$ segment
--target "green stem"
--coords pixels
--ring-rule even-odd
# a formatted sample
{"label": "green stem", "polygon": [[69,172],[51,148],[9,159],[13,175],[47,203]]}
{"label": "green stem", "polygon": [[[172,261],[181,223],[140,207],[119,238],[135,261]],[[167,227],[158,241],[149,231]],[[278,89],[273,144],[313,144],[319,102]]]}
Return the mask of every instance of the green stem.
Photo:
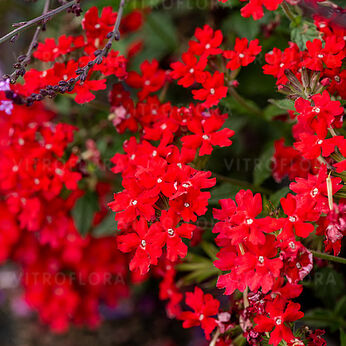
{"label": "green stem", "polygon": [[71,1],[61,6],[46,13],[42,14],[42,15],[27,22],[10,32],[4,36],[0,38],[0,44],[9,40],[14,36],[25,30],[30,27],[36,25],[36,24],[49,19],[53,16],[61,12],[77,3],[75,1]]}
{"label": "green stem", "polygon": [[329,261],[338,262],[336,263],[346,264],[346,258],[339,257],[323,253],[314,250],[310,250],[309,248],[309,250],[313,255],[315,257]]}
{"label": "green stem", "polygon": [[252,191],[257,192],[263,193],[268,195],[272,194],[272,191],[268,189],[258,186],[256,186],[246,181],[240,180],[233,178],[227,177],[216,173],[212,173],[213,175],[217,180],[226,182],[236,186],[238,186],[251,189]]}
{"label": "green stem", "polygon": [[263,115],[261,111],[250,104],[238,93],[234,87],[230,87],[230,92],[231,96],[233,96],[236,101],[251,113],[255,114],[262,117]]}
{"label": "green stem", "polygon": [[296,23],[296,17],[291,10],[286,2],[285,1],[281,3],[281,8],[282,6],[283,11],[287,17],[291,22]]}

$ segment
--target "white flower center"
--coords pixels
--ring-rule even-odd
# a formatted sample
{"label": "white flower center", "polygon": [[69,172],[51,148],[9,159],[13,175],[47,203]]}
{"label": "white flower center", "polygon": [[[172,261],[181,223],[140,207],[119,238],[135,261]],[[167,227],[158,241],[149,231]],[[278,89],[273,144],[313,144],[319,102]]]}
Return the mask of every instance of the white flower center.
{"label": "white flower center", "polygon": [[24,139],[20,138],[18,140],[18,144],[22,146],[23,146],[25,142],[24,143]]}
{"label": "white flower center", "polygon": [[323,140],[318,140],[317,143],[319,145],[321,145],[323,142]]}
{"label": "white flower center", "polygon": [[204,318],[204,315],[202,313],[199,317],[199,319],[201,322]]}
{"label": "white flower center", "polygon": [[16,165],[12,167],[12,171],[15,172],[17,172],[19,169],[20,168]]}
{"label": "white flower center", "polygon": [[250,225],[253,223],[253,219],[249,218],[246,220],[246,222],[249,226]]}
{"label": "white flower center", "polygon": [[315,197],[318,193],[319,192],[318,188],[314,188],[311,192],[312,193],[310,193],[312,197]]}
{"label": "white flower center", "polygon": [[40,181],[37,177],[36,179],[35,177],[34,182],[36,185],[39,185]]}
{"label": "white flower center", "polygon": [[190,74],[193,74],[194,73],[194,69],[192,67],[189,71]]}
{"label": "white flower center", "polygon": [[259,263],[263,264],[264,262],[264,257],[263,256],[259,256],[258,259]]}
{"label": "white flower center", "polygon": [[203,135],[202,138],[204,140],[209,140],[209,136],[207,135]]}
{"label": "white flower center", "polygon": [[278,325],[281,325],[282,323],[282,322],[281,318],[277,318],[275,322],[277,326]]}
{"label": "white flower center", "polygon": [[241,53],[239,55],[240,58],[244,58],[245,55]]}
{"label": "white flower center", "polygon": [[289,221],[292,222],[296,222],[297,218],[294,216],[289,216]]}
{"label": "white flower center", "polygon": [[295,249],[295,247],[296,247],[294,242],[291,241],[289,244],[289,245],[291,249]]}
{"label": "white flower center", "polygon": [[312,111],[316,113],[320,113],[320,108],[319,108],[315,106],[316,107],[313,107]]}
{"label": "white flower center", "polygon": [[210,43],[206,44],[205,48],[208,49],[210,49],[211,45],[209,44]]}
{"label": "white flower center", "polygon": [[322,54],[318,54],[317,57],[321,59],[325,56]]}
{"label": "white flower center", "polygon": [[174,234],[174,230],[171,228],[167,230],[169,236],[173,236]]}
{"label": "white flower center", "polygon": [[59,168],[56,168],[55,171],[56,174],[61,176],[62,174],[63,176],[63,170]]}
{"label": "white flower center", "polygon": [[216,89],[212,88],[211,87],[210,92],[213,96],[215,94],[215,90]]}
{"label": "white flower center", "polygon": [[300,263],[298,261],[296,264],[297,269],[301,269],[302,267]]}
{"label": "white flower center", "polygon": [[190,208],[190,204],[186,202],[184,203],[184,207],[188,208],[189,206]]}
{"label": "white flower center", "polygon": [[141,241],[141,246],[144,250],[146,246],[146,241],[144,239],[142,240]]}
{"label": "white flower center", "polygon": [[157,155],[157,151],[155,149],[152,154],[153,157],[156,157]]}
{"label": "white flower center", "polygon": [[150,81],[148,80],[147,79],[144,83],[144,85],[149,86],[150,85]]}
{"label": "white flower center", "polygon": [[279,66],[282,68],[284,65],[284,63],[281,63]]}
{"label": "white flower center", "polygon": [[157,183],[161,183],[162,181],[161,177],[160,179],[159,177],[157,180]]}
{"label": "white flower center", "polygon": [[131,204],[134,206],[137,205],[138,201],[137,200],[133,200],[132,202],[131,200]]}
{"label": "white flower center", "polygon": [[101,26],[99,23],[94,26],[95,29],[99,29]]}

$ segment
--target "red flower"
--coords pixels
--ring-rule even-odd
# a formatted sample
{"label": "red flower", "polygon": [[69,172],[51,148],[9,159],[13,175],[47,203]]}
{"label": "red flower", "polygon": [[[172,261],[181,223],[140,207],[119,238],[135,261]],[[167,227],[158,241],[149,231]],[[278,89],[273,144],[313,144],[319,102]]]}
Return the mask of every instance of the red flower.
{"label": "red flower", "polygon": [[228,68],[233,71],[243,66],[247,66],[254,61],[256,56],[260,53],[262,47],[258,45],[258,39],[253,40],[249,43],[247,38],[236,38],[235,47],[234,45],[234,50],[223,51],[225,52],[223,54],[226,59],[230,59],[226,66]]}
{"label": "red flower", "polygon": [[148,231],[148,226],[147,222],[144,218],[140,218],[133,226],[134,232],[130,232],[126,234],[117,236],[117,242],[119,250],[123,252],[130,252],[136,250],[129,267],[131,271],[138,269],[141,275],[143,275],[147,273],[151,264],[156,265],[158,259],[162,253],[162,247],[164,243],[165,234],[156,228],[151,227]]}
{"label": "red flower", "polygon": [[175,262],[178,258],[178,257],[183,258],[186,256],[188,248],[183,242],[181,238],[191,239],[192,233],[196,227],[195,225],[184,223],[178,227],[177,227],[180,217],[175,213],[173,209],[169,209],[169,211],[164,210],[161,212],[160,221],[153,224],[151,228],[158,233],[163,231],[165,235],[165,241],[167,249],[167,253],[166,256],[169,261]]}
{"label": "red flower", "polygon": [[186,292],[186,304],[193,309],[193,312],[189,311],[184,311],[179,315],[179,319],[184,320],[183,325],[184,328],[189,328],[195,326],[201,326],[205,333],[207,339],[210,339],[210,334],[215,328],[217,326],[216,319],[209,316],[213,316],[218,314],[220,304],[218,300],[214,299],[211,294],[203,294],[203,292],[200,288],[196,286],[194,292]]}
{"label": "red flower", "polygon": [[150,94],[159,90],[164,85],[166,76],[164,70],[159,69],[159,65],[157,60],[153,59],[151,63],[147,61],[143,62],[140,67],[142,73],[140,74],[134,71],[129,72],[126,81],[128,85],[132,87],[138,89],[142,89],[138,94],[139,99],[142,100],[146,98]]}
{"label": "red flower", "polygon": [[228,89],[224,84],[224,74],[217,71],[212,75],[208,72],[206,72],[205,80],[202,84],[202,89],[192,91],[194,98],[195,99],[203,101],[202,105],[207,108],[217,105],[222,98],[226,97]]}
{"label": "red flower", "polygon": [[308,54],[307,54],[305,59],[302,61],[302,65],[312,70],[321,71],[324,69],[323,62],[327,68],[333,68],[340,67],[345,56],[343,49],[345,45],[345,41],[343,39],[337,40],[336,36],[326,38],[324,47],[322,47],[322,41],[318,39],[314,39],[311,43],[309,40],[306,44]]}
{"label": "red flower", "polygon": [[221,45],[223,38],[222,32],[219,30],[214,31],[209,25],[204,25],[203,29],[197,28],[195,32],[195,36],[198,41],[190,41],[189,44],[191,53],[200,56],[202,55],[206,57],[210,55],[217,55],[223,52],[219,47]]}
{"label": "red flower", "polygon": [[289,301],[287,305],[285,300],[279,297],[278,297],[272,301],[267,303],[265,307],[266,313],[255,317],[254,321],[256,324],[254,330],[261,333],[266,332],[270,332],[270,336],[269,343],[276,346],[283,340],[287,342],[291,341],[294,337],[292,331],[286,324],[301,319],[304,315],[300,310],[299,312],[300,306],[298,303],[294,303]]}
{"label": "red flower", "polygon": [[250,243],[247,243],[244,255],[237,257],[235,261],[235,266],[234,270],[236,271],[238,277],[245,281],[251,291],[256,292],[261,286],[263,294],[269,292],[272,288],[276,280],[280,275],[280,270],[283,266],[283,263],[281,259],[277,258],[277,249],[278,243],[273,235],[267,235],[264,245],[254,245]]}
{"label": "red flower", "polygon": [[[258,20],[264,16],[262,5],[266,8],[271,11],[275,11],[281,3],[284,0],[249,0],[249,3],[242,8],[241,11],[241,15],[246,18],[252,16],[254,20]],[[246,0],[240,0],[243,1],[248,1]]]}
{"label": "red flower", "polygon": [[177,79],[182,78],[178,82],[178,84],[186,88],[190,86],[196,82],[201,83],[205,80],[205,73],[203,72],[206,66],[208,61],[205,57],[201,57],[198,62],[196,57],[192,53],[188,51],[182,55],[182,62],[176,62],[171,64],[172,71],[171,74],[172,78]]}
{"label": "red flower", "polygon": [[44,43],[39,43],[37,49],[34,53],[34,57],[42,61],[46,62],[53,61],[61,55],[64,55],[71,52],[73,49],[72,47],[73,37],[68,37],[65,35],[59,36],[58,44],[56,44],[55,39],[51,38],[46,38]]}
{"label": "red flower", "polygon": [[217,145],[223,147],[230,146],[233,142],[228,138],[234,135],[234,131],[230,129],[226,128],[218,131],[222,126],[225,120],[216,116],[212,116],[201,121],[202,120],[195,118],[188,122],[188,129],[195,134],[189,135],[180,138],[183,143],[184,147],[190,148],[196,150],[200,148],[199,152],[199,156],[210,155],[213,149],[213,146]]}
{"label": "red flower", "polygon": [[[316,213],[313,213],[308,205],[299,205],[296,198],[292,194],[288,194],[286,198],[282,198],[280,201],[283,209],[285,213],[288,217],[287,219],[283,219],[284,223],[282,233],[278,236],[288,239],[294,236],[293,229],[295,230],[295,234],[300,237],[306,238],[314,229],[314,225],[309,223],[304,222],[311,218],[316,220]],[[317,218],[319,216],[317,213]]]}

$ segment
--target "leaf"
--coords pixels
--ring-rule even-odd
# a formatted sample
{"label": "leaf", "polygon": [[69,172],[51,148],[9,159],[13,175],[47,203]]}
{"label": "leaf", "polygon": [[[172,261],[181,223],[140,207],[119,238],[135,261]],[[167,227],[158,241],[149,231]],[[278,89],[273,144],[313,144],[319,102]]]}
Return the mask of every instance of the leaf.
{"label": "leaf", "polygon": [[285,99],[278,100],[272,99],[267,100],[273,105],[274,105],[279,108],[286,111],[290,110],[295,111],[294,102],[293,100]]}
{"label": "leaf", "polygon": [[272,203],[274,207],[278,207],[280,202],[280,199],[286,196],[289,191],[289,189],[286,185],[286,187],[284,187],[272,194],[269,198],[270,202]]}
{"label": "leaf", "polygon": [[340,328],[340,345],[342,346],[346,346],[346,334],[344,330]]}
{"label": "leaf", "polygon": [[218,204],[219,200],[222,199],[230,198],[234,198],[237,192],[238,192],[242,189],[241,188],[236,186],[229,183],[224,183],[212,189],[211,190],[211,198],[209,199],[209,203],[214,204]]}
{"label": "leaf", "polygon": [[209,242],[203,241],[201,244],[201,246],[205,253],[209,256],[212,261],[217,260],[217,256],[216,255],[218,252],[219,251],[218,248],[211,243]]}
{"label": "leaf", "polygon": [[99,225],[94,228],[92,233],[94,237],[98,238],[100,237],[104,237],[114,235],[117,230],[117,225],[115,220],[114,219],[114,213],[112,212],[111,214],[106,216]]}
{"label": "leaf", "polygon": [[82,236],[86,236],[86,235],[90,229],[95,212],[99,210],[98,201],[96,193],[90,191],[85,193],[82,197],[78,199],[72,211],[72,215],[74,219],[77,228],[79,232]]}
{"label": "leaf", "polygon": [[[226,21],[225,21],[222,29],[226,32],[233,31],[237,34],[240,38],[245,37],[250,40],[256,38],[259,33],[260,29],[260,23],[256,22],[249,18],[245,18],[241,16],[239,12],[236,12],[229,16]],[[229,47],[227,47],[227,49],[232,49]]]}
{"label": "leaf", "polygon": [[270,142],[267,147],[261,155],[258,162],[255,167],[254,170],[253,176],[254,180],[254,184],[258,186],[262,184],[266,179],[270,177],[272,172],[271,167],[271,160],[274,154],[274,148],[273,143]]}
{"label": "leaf", "polygon": [[264,113],[264,117],[268,120],[272,120],[275,117],[279,115],[285,114],[287,111],[282,109],[276,105],[272,104],[266,107],[263,112]]}
{"label": "leaf", "polygon": [[317,269],[314,275],[313,287],[315,295],[323,302],[326,307],[334,308],[337,301],[342,296],[345,289],[345,285],[343,275],[332,268],[328,267]]}
{"label": "leaf", "polygon": [[305,50],[306,48],[306,43],[307,41],[311,41],[316,38],[319,38],[319,34],[317,30],[315,25],[312,23],[307,21],[304,21],[296,27],[295,24],[291,25],[292,29],[291,30],[291,40],[297,44],[300,50]]}

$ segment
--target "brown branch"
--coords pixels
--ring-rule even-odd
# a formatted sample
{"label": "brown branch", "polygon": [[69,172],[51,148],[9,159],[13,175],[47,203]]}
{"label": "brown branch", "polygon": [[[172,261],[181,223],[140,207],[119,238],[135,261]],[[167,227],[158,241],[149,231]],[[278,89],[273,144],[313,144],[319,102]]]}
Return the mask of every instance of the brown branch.
{"label": "brown branch", "polygon": [[[41,33],[41,31],[45,30],[45,24],[41,23],[36,29],[28,49],[25,55],[22,55],[18,57],[16,64],[14,64],[15,70],[10,76],[5,76],[2,78],[7,79],[9,78],[12,84],[16,82],[20,76],[22,76],[26,73],[25,67],[30,63],[32,54],[34,49],[37,47],[39,34]],[[50,0],[45,0],[44,8],[42,14],[42,15],[46,15],[49,9],[50,4]]]}
{"label": "brown branch", "polygon": [[71,92],[78,81],[79,82],[83,83],[86,79],[90,70],[94,67],[95,63],[99,65],[102,63],[104,57],[106,57],[111,49],[113,40],[120,40],[120,35],[119,28],[121,21],[126,0],[121,0],[117,14],[117,18],[112,31],[107,34],[108,41],[105,46],[101,49],[95,51],[94,54],[95,58],[86,65],[76,70],[77,77],[71,79],[67,81],[62,80],[56,85],[48,85],[45,89],[41,89],[39,94],[35,93],[26,98],[23,97],[10,91],[6,93],[6,96],[14,102],[20,104],[25,104],[29,106],[36,101],[41,101],[46,95],[52,98],[59,94],[63,94],[66,92]]}
{"label": "brown branch", "polygon": [[11,32],[0,38],[0,44],[7,41],[12,39],[18,35],[21,32],[27,29],[32,26],[36,25],[37,23],[41,23],[45,24],[50,18],[59,13],[77,4],[77,0],[75,0],[65,4],[42,15],[27,22],[23,22],[18,24],[19,26]]}

